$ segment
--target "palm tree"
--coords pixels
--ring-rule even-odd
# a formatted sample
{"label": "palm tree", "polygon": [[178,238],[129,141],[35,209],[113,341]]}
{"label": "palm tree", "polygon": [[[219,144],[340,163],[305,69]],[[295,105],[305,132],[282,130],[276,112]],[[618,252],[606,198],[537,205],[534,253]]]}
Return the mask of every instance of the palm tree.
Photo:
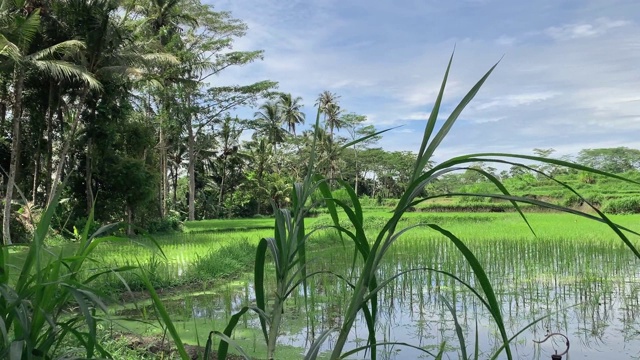
{"label": "palm tree", "polygon": [[334,129],[338,130],[345,125],[344,121],[341,116],[342,115],[342,111],[339,105],[335,104],[329,104],[329,105],[326,111],[327,116],[325,122],[325,127],[329,127],[330,136],[333,141],[334,135]]}
{"label": "palm tree", "polygon": [[13,94],[14,99],[12,111],[12,141],[10,167],[5,198],[3,225],[3,240],[5,244],[11,244],[10,230],[11,208],[16,175],[20,152],[20,139],[21,121],[23,109],[22,99],[26,70],[36,70],[48,77],[59,80],[75,79],[84,82],[90,89],[100,89],[100,83],[83,68],[69,62],[56,59],[54,57],[76,53],[85,47],[84,43],[74,40],[65,41],[33,53],[29,53],[32,43],[40,29],[40,9],[26,9],[26,0],[16,0],[12,2],[3,2],[0,8],[0,61],[0,71],[12,74],[14,89]]}
{"label": "palm tree", "polygon": [[224,199],[225,191],[225,184],[227,176],[227,168],[230,158],[238,153],[239,145],[239,138],[242,132],[242,129],[236,129],[237,117],[232,124],[232,118],[226,117],[223,121],[219,134],[222,141],[219,154],[218,155],[218,160],[222,162],[221,180],[219,186],[218,209],[222,209],[222,203]]}
{"label": "palm tree", "polygon": [[182,25],[186,25],[197,26],[198,22],[196,18],[192,16],[185,11],[181,0],[150,0],[148,6],[141,9],[145,17],[145,23],[148,24],[153,34],[160,37],[160,42],[162,46],[166,46],[173,35],[180,31]]}
{"label": "palm tree", "polygon": [[281,108],[282,117],[285,125],[287,126],[288,131],[292,133],[295,136],[296,125],[300,124],[304,124],[305,118],[305,114],[301,112],[301,104],[302,98],[300,97],[293,98],[291,94],[281,94],[279,100],[279,105]]}
{"label": "palm tree", "polygon": [[325,91],[320,94],[316,103],[320,110],[324,116],[325,129],[329,129],[330,133],[330,137],[333,138],[334,129],[339,129],[344,126],[341,116],[342,111],[337,101],[339,97],[334,93],[327,91]]}
{"label": "palm tree", "polygon": [[[132,80],[146,80],[151,69],[156,69],[161,65],[171,64],[175,66],[178,62],[174,56],[164,53],[147,52],[133,41],[132,24],[115,21],[113,14],[118,9],[117,4],[109,0],[69,0],[65,5],[61,5],[59,12],[64,14],[70,28],[76,30],[68,36],[85,38],[87,42],[87,48],[79,58],[81,64],[91,73],[106,84]],[[60,161],[56,170],[51,188],[55,189],[58,182],[70,144],[81,121],[80,113],[83,106],[90,103],[93,107],[88,112],[95,112],[98,101],[92,101],[88,93],[89,88],[85,86],[81,91],[71,126],[70,134],[66,139],[59,157]],[[94,196],[92,186],[93,162],[91,151],[95,139],[91,136],[87,137],[86,155],[86,209],[87,213],[92,209]],[[52,190],[50,194],[56,193]]]}
{"label": "palm tree", "polygon": [[[197,26],[198,22],[196,18],[190,15],[185,9],[183,0],[149,0],[145,6],[137,6],[137,12],[141,13],[144,18],[141,30],[149,32],[152,38],[156,38],[159,42],[161,48],[165,51],[172,39],[175,35],[182,32],[182,25]],[[173,89],[169,89],[170,82],[169,78],[174,78],[179,77],[170,69],[162,68],[157,72],[165,74],[164,79],[161,80],[163,89],[159,93],[159,101],[162,110],[158,119],[158,137],[159,161],[161,178],[160,187],[160,208],[161,216],[164,217],[167,211],[168,187],[168,159],[167,155],[168,147],[166,130],[168,113],[170,112],[170,105]]]}
{"label": "palm tree", "polygon": [[330,104],[336,104],[339,97],[336,94],[329,91],[325,91],[320,94],[319,94],[318,98],[316,102],[316,106],[318,106],[320,111],[324,113],[326,116],[326,111]]}
{"label": "palm tree", "polygon": [[254,116],[257,122],[258,133],[266,137],[269,144],[273,146],[273,153],[276,154],[277,145],[285,141],[285,130],[281,127],[283,120],[281,110],[277,103],[273,102],[267,102],[259,107],[259,111],[255,112]]}

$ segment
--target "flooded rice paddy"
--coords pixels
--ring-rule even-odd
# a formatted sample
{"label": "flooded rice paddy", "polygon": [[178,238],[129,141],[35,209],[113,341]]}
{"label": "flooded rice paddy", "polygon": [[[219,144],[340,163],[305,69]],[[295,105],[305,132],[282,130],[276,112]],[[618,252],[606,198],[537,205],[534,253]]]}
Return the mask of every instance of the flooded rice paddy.
{"label": "flooded rice paddy", "polygon": [[[570,350],[567,359],[640,358],[640,262],[620,240],[590,236],[578,240],[573,237],[549,236],[513,236],[503,232],[492,239],[485,236],[467,236],[466,243],[484,267],[498,296],[509,337],[523,330],[511,343],[514,357],[525,359],[550,359],[555,350],[562,352],[566,347],[562,337],[555,337],[540,345],[533,341],[544,339],[547,333],[562,333],[570,339]],[[501,347],[499,333],[488,312],[474,293],[444,272],[455,274],[460,280],[474,286],[474,275],[461,254],[444,238],[424,235],[422,229],[410,231],[395,244],[382,265],[378,277],[380,281],[406,271],[381,291],[378,298],[377,342],[393,342],[408,343],[436,354],[444,341],[447,358],[456,359],[460,357],[462,346],[456,332],[456,321],[461,327],[467,354],[475,354],[476,343],[480,359],[490,358]],[[301,288],[288,300],[280,343],[285,358],[304,353],[316,336],[327,329],[339,328],[351,294],[349,286],[333,274],[325,273],[313,277],[308,286],[311,295],[306,302]],[[210,330],[222,330],[231,315],[244,306],[255,302],[250,277],[218,286],[211,291],[183,294],[165,299],[165,304],[185,337],[198,337],[202,343]],[[358,261],[353,268],[352,247],[338,243],[313,251],[310,271],[327,270],[350,279],[357,275]],[[236,329],[234,337],[250,355],[264,356],[264,342],[256,315],[248,315]],[[378,346],[378,359],[432,358],[428,354],[411,347],[390,344]],[[367,341],[367,327],[362,318],[352,330],[347,350],[365,345]],[[323,345],[323,351],[330,351],[338,331]],[[356,359],[369,358],[370,354],[363,351],[349,357]],[[141,308],[147,316],[154,310]],[[141,314],[127,310],[123,315]],[[447,301],[455,311],[446,306]],[[497,358],[504,358],[504,352]]]}

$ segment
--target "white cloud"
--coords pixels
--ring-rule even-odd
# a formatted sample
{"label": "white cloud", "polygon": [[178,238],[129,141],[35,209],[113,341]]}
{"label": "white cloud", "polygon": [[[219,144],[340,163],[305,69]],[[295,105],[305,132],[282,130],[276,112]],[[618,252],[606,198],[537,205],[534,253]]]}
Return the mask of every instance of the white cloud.
{"label": "white cloud", "polygon": [[496,97],[489,101],[472,106],[477,110],[483,110],[498,107],[516,107],[529,105],[547,100],[560,95],[560,93],[555,91],[544,91],[542,92],[534,92],[500,96]]}
{"label": "white cloud", "polygon": [[510,46],[516,44],[517,40],[516,37],[506,36],[507,35],[502,35],[494,41],[498,45],[506,46]]}
{"label": "white cloud", "polygon": [[630,22],[622,20],[613,20],[606,18],[600,18],[595,20],[593,24],[585,23],[580,23],[568,24],[560,26],[553,26],[546,29],[545,34],[557,40],[568,40],[589,37],[600,35],[611,29],[625,26],[630,24]]}
{"label": "white cloud", "polygon": [[426,120],[429,118],[430,114],[431,113],[423,112],[414,112],[416,113],[411,113],[403,117],[404,120]]}

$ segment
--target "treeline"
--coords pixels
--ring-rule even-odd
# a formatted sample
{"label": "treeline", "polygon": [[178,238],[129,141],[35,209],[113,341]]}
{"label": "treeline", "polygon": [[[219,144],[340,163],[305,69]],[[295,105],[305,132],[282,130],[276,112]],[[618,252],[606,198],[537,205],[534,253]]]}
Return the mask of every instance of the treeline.
{"label": "treeline", "polygon": [[[357,137],[376,132],[363,116],[343,111],[335,94],[326,91],[311,101],[322,111],[322,124],[317,130],[309,123],[303,132],[302,98],[277,91],[277,83],[269,80],[232,86],[213,86],[216,73],[263,59],[262,51],[235,51],[232,44],[248,30],[243,22],[198,0],[0,0],[0,165],[3,170],[3,244],[22,240],[38,215],[60,192],[61,201],[55,220],[57,231],[70,233],[85,222],[93,207],[98,224],[126,220],[134,228],[163,229],[179,220],[269,214],[272,202],[281,205],[287,202],[289,184],[303,175],[315,133],[318,140],[316,151],[325,174],[352,180],[362,194],[393,196],[399,192],[413,154],[369,149],[377,139],[340,151],[340,146]],[[240,108],[255,108],[255,117],[240,118],[235,111]]]}
{"label": "treeline", "polygon": [[[501,192],[480,171],[490,174],[499,179],[513,194],[551,202],[564,206],[581,206],[586,201],[609,213],[640,213],[640,187],[632,183],[620,181],[612,178],[547,163],[543,165],[532,163],[526,167],[516,166],[499,170],[484,163],[477,163],[458,172],[445,174],[427,186],[426,191],[430,193],[497,193]],[[623,147],[611,148],[583,149],[575,157],[565,156],[558,160],[569,161],[610,173],[621,175],[625,178],[640,182],[640,150]],[[481,207],[492,209],[510,208],[509,203],[494,203],[490,199],[468,196],[462,196],[455,203],[441,204],[430,204],[434,209],[439,210],[450,208]],[[554,149],[533,149],[534,155],[545,158],[553,158]],[[583,199],[567,189],[557,181],[561,182],[579,191]]]}

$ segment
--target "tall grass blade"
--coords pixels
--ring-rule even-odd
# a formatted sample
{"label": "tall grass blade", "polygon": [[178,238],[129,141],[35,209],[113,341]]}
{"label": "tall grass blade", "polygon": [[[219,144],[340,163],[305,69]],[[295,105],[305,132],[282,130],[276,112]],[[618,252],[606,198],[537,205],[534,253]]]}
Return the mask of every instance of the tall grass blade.
{"label": "tall grass blade", "polygon": [[[222,339],[220,343],[231,344],[238,351],[243,358],[247,360],[251,360],[251,357],[243,350],[241,346],[227,335],[218,331],[214,331],[214,334]],[[226,359],[226,352],[223,357],[222,355],[221,357],[218,352],[218,359]]]}
{"label": "tall grass blade", "polygon": [[[511,337],[509,339],[509,344],[514,340],[520,335],[533,326],[541,321],[554,315],[558,313],[563,312],[571,308],[578,306],[582,304],[574,304],[576,305],[569,306],[558,311],[553,312],[538,318],[531,322],[521,329]],[[491,360],[497,359],[500,354],[504,349],[504,343],[494,354],[491,358]],[[476,328],[477,326],[477,320],[476,322]]]}
{"label": "tall grass blade", "polygon": [[307,353],[304,358],[306,360],[313,360],[317,358],[321,346],[335,329],[329,328],[324,331],[315,339]]}
{"label": "tall grass blade", "polygon": [[354,140],[343,145],[341,145],[341,149],[346,149],[354,145],[356,145],[365,141],[369,139],[380,135],[384,133],[395,129],[400,127],[402,126],[397,126],[379,131]]}
{"label": "tall grass blade", "polygon": [[190,358],[174,325],[169,314],[150,281],[146,273],[139,264],[140,271],[139,276],[145,285],[153,303],[158,313],[168,330],[174,342],[179,355],[184,360],[189,360]]}
{"label": "tall grass blade", "polygon": [[480,352],[479,347],[479,332],[477,316],[476,315],[475,322],[475,340],[474,355],[474,359],[477,360],[479,359]]}
{"label": "tall grass blade", "polygon": [[[507,189],[495,176],[485,170],[476,168],[468,167],[467,170],[475,171],[481,174],[486,178],[492,182],[503,194],[507,196],[511,196],[510,192]],[[524,221],[534,236],[536,235],[531,225],[519,206],[517,201],[510,201],[512,205],[516,210],[520,216]]]}
{"label": "tall grass blade", "polygon": [[[423,348],[408,343],[402,342],[381,342],[376,344],[377,347],[381,346],[396,345],[402,346],[415,349],[425,353],[430,356],[435,358],[437,355]],[[370,348],[372,346],[368,345],[366,346],[361,346],[346,352],[339,358],[343,359],[362,351]]]}
{"label": "tall grass blade", "polygon": [[256,312],[259,316],[268,319],[267,315],[260,309],[256,307],[250,306],[245,306],[236,313],[232,315],[223,333],[217,332],[213,332],[218,336],[222,338],[222,342],[221,340],[218,347],[217,355],[219,359],[226,359],[228,352],[229,343],[235,347],[241,350],[234,342],[229,342],[231,334],[237,325],[240,319],[247,311],[252,310]]}
{"label": "tall grass blade", "polygon": [[424,153],[427,147],[432,134],[435,128],[441,104],[450,70],[455,50],[451,55],[444,75],[442,83],[428,120],[426,124],[420,148],[417,155],[417,159],[412,178],[412,182],[421,174],[423,169],[427,166],[430,156]]}
{"label": "tall grass blade", "polygon": [[424,154],[427,160],[430,159],[436,149],[448,133],[457,119],[464,109],[476,95],[484,83],[499,63],[499,62],[491,67],[485,74],[472,88],[463,98],[450,115],[428,146]]}
{"label": "tall grass blade", "polygon": [[489,306],[488,310],[492,316],[498,327],[505,349],[508,360],[513,358],[509,344],[509,340],[507,336],[506,330],[502,316],[500,306],[490,281],[488,278],[484,269],[470,249],[459,239],[452,233],[435,224],[426,224],[428,226],[444,235],[452,241],[465,258],[471,267],[484,293]]}
{"label": "tall grass blade", "polygon": [[456,310],[446,298],[446,297],[440,294],[439,298],[445,305],[451,314],[454,322],[455,327],[456,335],[459,341],[462,359],[468,359],[466,348],[466,343],[462,329],[462,328],[458,320]]}
{"label": "tall grass blade", "polygon": [[[262,238],[259,243],[256,250],[256,254],[254,270],[254,288],[256,300],[256,306],[264,312],[266,312],[265,299],[264,272],[266,253],[268,245],[268,240]],[[259,317],[260,325],[266,342],[268,342],[268,334],[266,325],[266,321],[263,317]],[[278,255],[274,254],[274,258]]]}
{"label": "tall grass blade", "polygon": [[504,153],[476,153],[472,154],[464,155],[452,158],[438,165],[439,168],[447,167],[453,165],[468,162],[476,162],[487,161],[496,162],[500,160],[496,159],[487,159],[487,157],[497,157],[523,159],[561,166],[568,168],[586,172],[596,174],[634,184],[640,185],[640,181],[626,178],[623,176],[574,163],[567,161],[557,159],[534,156],[514,154]]}

